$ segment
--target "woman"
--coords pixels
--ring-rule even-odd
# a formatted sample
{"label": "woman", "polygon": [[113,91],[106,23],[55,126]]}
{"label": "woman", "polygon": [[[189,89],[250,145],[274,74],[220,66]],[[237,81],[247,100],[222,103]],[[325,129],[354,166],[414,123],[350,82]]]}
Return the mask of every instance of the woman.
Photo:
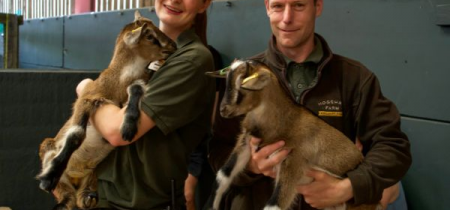
{"label": "woman", "polygon": [[[165,64],[154,74],[148,85],[149,88],[141,104],[141,116],[136,137],[130,142],[122,140],[120,129],[125,109],[110,104],[104,105],[97,110],[91,121],[100,133],[113,145],[118,147],[97,167],[99,201],[98,208],[115,209],[159,209],[174,209],[172,201],[178,209],[185,209],[184,186],[183,186],[188,174],[187,169],[190,154],[201,140],[205,138],[209,129],[214,97],[214,80],[205,76],[204,72],[213,70],[213,60],[211,54],[206,46],[206,10],[211,0],[156,0],[155,5],[156,13],[159,18],[159,28],[177,43],[178,50],[166,60]],[[78,85],[77,92],[81,92],[84,86],[90,80],[85,80]]]}

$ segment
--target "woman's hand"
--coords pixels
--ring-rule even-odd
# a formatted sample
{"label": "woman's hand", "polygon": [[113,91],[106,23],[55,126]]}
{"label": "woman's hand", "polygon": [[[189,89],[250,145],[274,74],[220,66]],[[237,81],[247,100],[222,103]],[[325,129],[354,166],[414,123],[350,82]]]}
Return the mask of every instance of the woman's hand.
{"label": "woman's hand", "polygon": [[93,80],[89,78],[87,78],[83,80],[77,85],[76,90],[77,96],[80,97],[86,86],[87,85],[92,82],[93,82]]}
{"label": "woman's hand", "polygon": [[275,143],[265,146],[256,151],[261,140],[257,138],[253,137],[250,141],[251,158],[248,164],[247,169],[253,173],[258,174],[263,174],[270,177],[275,178],[276,176],[276,171],[273,169],[286,158],[290,150],[286,149],[280,149],[285,145],[285,141],[279,141]]}

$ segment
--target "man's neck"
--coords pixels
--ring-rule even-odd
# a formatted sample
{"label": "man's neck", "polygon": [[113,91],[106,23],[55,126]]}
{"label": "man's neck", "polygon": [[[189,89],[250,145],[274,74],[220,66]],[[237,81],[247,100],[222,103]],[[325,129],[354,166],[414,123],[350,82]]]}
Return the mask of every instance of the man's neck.
{"label": "man's neck", "polygon": [[278,45],[277,46],[278,50],[284,55],[293,61],[297,63],[301,63],[304,62],[313,51],[315,46],[314,39],[314,37],[312,40],[307,42],[302,45],[296,47],[288,48],[282,47]]}

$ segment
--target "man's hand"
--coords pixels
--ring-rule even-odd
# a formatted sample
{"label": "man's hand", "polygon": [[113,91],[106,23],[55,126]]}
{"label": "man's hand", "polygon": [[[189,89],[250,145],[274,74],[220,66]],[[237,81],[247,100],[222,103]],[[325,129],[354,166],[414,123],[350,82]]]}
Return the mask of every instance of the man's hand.
{"label": "man's hand", "polygon": [[297,186],[297,192],[303,195],[305,202],[312,206],[312,207],[322,209],[327,207],[331,207],[339,205],[347,201],[353,197],[353,191],[351,183],[348,178],[343,179],[339,179],[332,176],[324,172],[315,170],[311,170],[306,173],[307,176],[311,177],[315,180],[310,183],[305,185],[301,185]]}
{"label": "man's hand", "polygon": [[[287,156],[290,151],[286,149],[280,149],[285,145],[285,141],[279,141],[275,143],[265,146],[258,151],[256,151],[261,140],[257,138],[252,137],[252,139],[250,140],[251,158],[248,164],[247,169],[252,172],[256,174],[263,174],[270,177],[275,178],[277,173],[274,171],[274,167],[283,161]],[[279,152],[275,152],[279,150]]]}
{"label": "man's hand", "polygon": [[384,189],[382,196],[382,198],[380,202],[383,207],[383,209],[386,209],[388,205],[394,202],[398,197],[400,193],[400,186],[399,182],[394,185],[388,188]]}
{"label": "man's hand", "polygon": [[187,178],[185,181],[185,186],[184,191],[186,203],[186,209],[189,210],[195,210],[195,189],[198,181],[197,178],[189,173]]}

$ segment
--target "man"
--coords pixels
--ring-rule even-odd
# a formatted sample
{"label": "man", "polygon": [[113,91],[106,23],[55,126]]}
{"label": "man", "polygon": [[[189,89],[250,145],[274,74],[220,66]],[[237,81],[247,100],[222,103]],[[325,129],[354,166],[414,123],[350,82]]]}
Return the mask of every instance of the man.
{"label": "man", "polygon": [[[394,104],[383,96],[376,76],[358,62],[332,53],[324,39],[315,32],[315,20],[322,14],[323,0],[264,0],[273,35],[267,50],[253,58],[267,64],[276,74],[285,90],[295,103],[304,106],[328,123],[341,131],[352,140],[362,144],[365,159],[357,168],[347,173],[345,179],[338,179],[320,171],[311,170],[306,174],[315,179],[311,184],[296,186],[299,194],[303,195],[294,209],[310,209],[330,207],[349,201],[356,204],[376,203],[381,200],[384,189],[396,184],[406,173],[411,163],[410,145],[406,135],[400,129],[400,116]],[[256,152],[252,152],[252,159],[249,163],[246,172],[239,176],[225,200],[225,209],[261,209],[271,193],[274,173],[272,169],[288,155],[288,150],[281,150],[277,153],[273,153],[283,147],[284,141],[261,148]],[[223,163],[224,158],[215,156],[215,148],[220,147],[222,151],[224,147],[216,145],[225,139],[222,131],[212,142],[210,160],[215,170]],[[215,122],[216,131],[221,132],[221,120]],[[253,138],[250,142],[256,146],[260,140]]]}

